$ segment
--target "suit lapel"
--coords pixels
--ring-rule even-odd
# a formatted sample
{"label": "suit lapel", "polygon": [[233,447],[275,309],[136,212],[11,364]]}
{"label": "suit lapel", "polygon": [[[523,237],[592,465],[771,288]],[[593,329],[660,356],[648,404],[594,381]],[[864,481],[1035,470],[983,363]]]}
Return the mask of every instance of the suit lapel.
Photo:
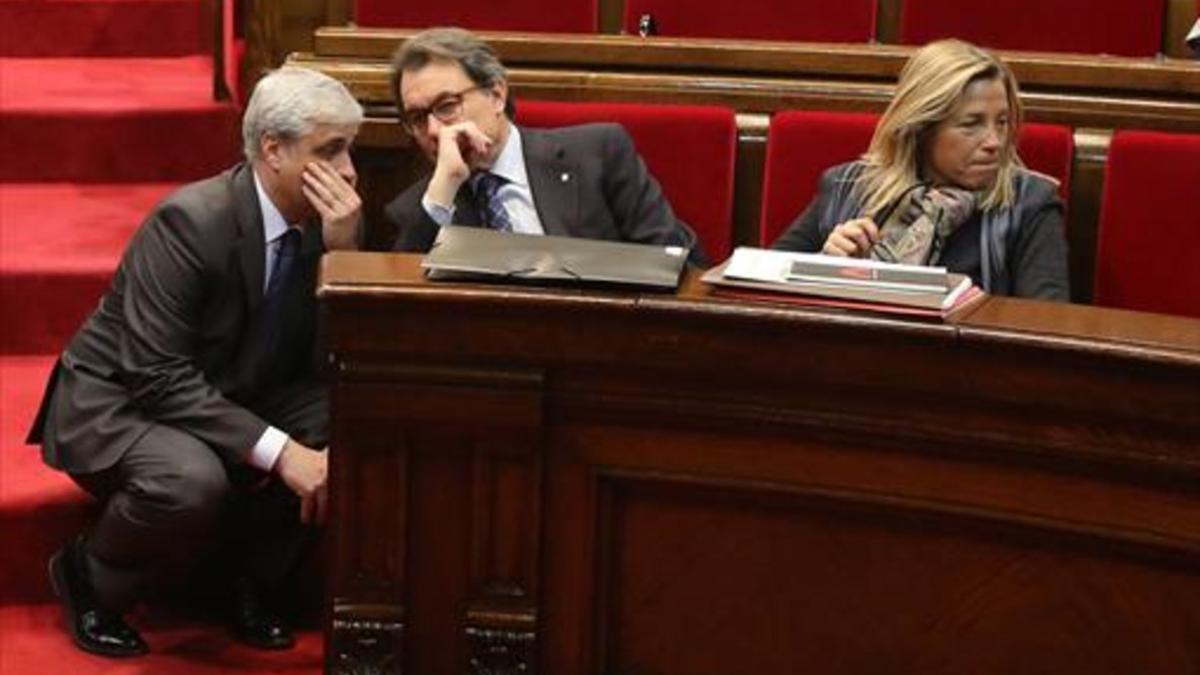
{"label": "suit lapel", "polygon": [[521,127],[520,131],[525,164],[535,207],[546,235],[567,236],[577,226],[578,204],[578,182],[575,167],[566,156],[565,149],[543,131]]}
{"label": "suit lapel", "polygon": [[234,212],[239,235],[237,246],[247,308],[251,315],[262,300],[265,275],[265,245],[261,210],[253,177],[253,169],[248,165],[241,165],[234,173],[232,180],[232,188],[234,195]]}

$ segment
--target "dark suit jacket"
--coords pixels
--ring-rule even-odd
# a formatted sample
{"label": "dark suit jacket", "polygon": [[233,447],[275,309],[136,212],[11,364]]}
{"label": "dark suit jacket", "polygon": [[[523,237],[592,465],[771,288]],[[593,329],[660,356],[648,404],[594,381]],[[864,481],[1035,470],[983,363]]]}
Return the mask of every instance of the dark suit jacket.
{"label": "dark suit jacket", "polygon": [[[269,425],[254,412],[255,403],[265,396],[263,363],[252,363],[249,335],[263,297],[265,247],[261,212],[250,166],[240,165],[220,175],[181,188],[156,207],[129,243],[108,292],[68,345],[51,377],[29,440],[42,443],[46,463],[73,473],[91,473],[111,466],[153,423],[169,425],[196,436],[230,462],[240,462]],[[314,371],[315,302],[312,291],[322,246],[320,227],[304,229],[297,271],[299,276],[286,302],[283,345],[273,365],[282,367],[285,376],[269,378],[276,384],[303,382]]]}
{"label": "dark suit jacket", "polygon": [[[583,125],[549,130],[520,128],[522,147],[534,203],[546,234],[550,235],[679,246],[691,249],[690,261],[697,265],[705,262],[693,231],[675,216],[658,183],[649,173],[626,131],[620,125],[608,123]],[[426,177],[403,192],[384,209],[399,233],[394,248],[401,251],[429,251],[439,227],[424,211],[420,202],[430,180]],[[468,187],[465,183],[456,196],[455,222],[460,225],[481,226]]]}

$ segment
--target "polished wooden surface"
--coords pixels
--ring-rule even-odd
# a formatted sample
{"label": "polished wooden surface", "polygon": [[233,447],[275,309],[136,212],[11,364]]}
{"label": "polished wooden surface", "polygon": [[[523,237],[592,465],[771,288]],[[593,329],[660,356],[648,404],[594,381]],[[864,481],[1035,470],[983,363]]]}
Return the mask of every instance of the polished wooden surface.
{"label": "polished wooden surface", "polygon": [[[903,45],[814,43],[752,40],[681,38],[503,32],[481,32],[507,66],[570,66],[593,69],[631,68],[788,76],[812,75],[895,79],[915,48]],[[1200,67],[1186,59],[1151,59],[1115,56],[1003,51],[1002,56],[1022,83],[1035,88],[1056,87],[1168,94],[1200,94]],[[316,56],[387,61],[401,42],[418,31],[406,29],[375,29],[328,26],[316,30],[313,51]]]}
{"label": "polished wooden surface", "polygon": [[[570,98],[574,89],[608,90],[616,98],[729,105],[742,112],[765,112],[798,107],[880,110],[890,97],[895,78],[915,48],[901,46],[672,38],[642,38],[624,35],[580,35],[507,32],[482,32],[510,70],[511,82],[548,98]],[[1000,52],[1021,83],[1031,120],[1106,128],[1130,126],[1184,130],[1200,130],[1200,64],[1186,59],[1158,59],[1024,52]],[[293,54],[293,61],[337,74],[366,102],[391,103],[392,95],[387,86],[387,64],[392,52],[414,30],[327,27],[316,30],[312,55]]]}
{"label": "polished wooden surface", "polygon": [[[248,46],[255,59],[270,54],[282,56],[296,51],[312,51],[314,47],[314,32],[321,27],[344,27],[354,23],[354,3],[347,0],[250,0],[248,8],[249,22],[270,21],[272,26],[256,33]],[[1195,20],[1196,9],[1193,0],[1166,0],[1167,10],[1162,53],[1173,58],[1189,58],[1190,54],[1183,40]],[[886,44],[898,43],[900,0],[879,0],[877,19],[876,42]],[[598,21],[601,34],[617,34],[622,32],[623,0],[598,0]],[[273,67],[280,64],[280,60],[261,62]],[[263,37],[268,41],[257,41]]]}
{"label": "polished wooden surface", "polygon": [[[671,66],[664,66],[664,72],[609,71],[572,68],[516,66],[509,69],[509,82],[519,96],[553,100],[603,100],[716,105],[729,106],[740,112],[766,113],[789,109],[848,110],[881,112],[889,101],[895,86],[889,81],[835,79],[819,76],[773,76],[668,72]],[[1200,131],[1200,100],[1193,94],[1140,96],[1098,91],[1081,92],[1059,89],[1039,90],[1031,87],[1021,90],[1028,120],[1084,127],[1114,128],[1127,127],[1183,131]],[[319,70],[343,81],[357,98],[369,105],[377,103],[380,114],[394,108],[387,63],[295,54],[288,59],[291,64]]]}
{"label": "polished wooden surface", "polygon": [[926,323],[718,298],[691,273],[678,294],[435,283],[421,277],[417,256],[336,252],[325,258],[319,292],[326,314],[334,384],[329,672],[590,673],[1192,673],[1200,667],[1200,321],[994,297],[950,323]]}

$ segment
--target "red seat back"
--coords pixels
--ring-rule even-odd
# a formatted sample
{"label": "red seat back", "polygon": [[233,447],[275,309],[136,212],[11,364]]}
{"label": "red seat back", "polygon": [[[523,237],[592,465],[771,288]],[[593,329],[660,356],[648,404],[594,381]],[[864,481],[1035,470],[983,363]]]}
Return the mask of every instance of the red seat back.
{"label": "red seat back", "polygon": [[875,114],[814,111],[787,111],[774,114],[769,127],[760,232],[761,245],[768,246],[794,220],[816,195],[818,181],[823,172],[833,166],[856,159],[867,150],[878,118]]}
{"label": "red seat back", "polygon": [[1008,2],[964,2],[960,0],[902,0],[900,23],[900,42],[917,45],[942,38],[957,37],[989,48],[1039,51],[1101,53],[1125,56],[1152,56],[1160,51],[1164,21],[1164,2],[1160,0],[1012,0]]}
{"label": "red seat back", "polygon": [[654,18],[659,36],[674,36],[791,40],[829,42],[867,42],[875,38],[876,0],[747,0],[732,7],[717,3],[697,2],[693,0],[625,0],[624,28],[628,33],[637,34],[640,16],[648,13]]}
{"label": "red seat back", "polygon": [[1200,317],[1200,206],[1195,197],[1200,184],[1200,135],[1136,131],[1118,131],[1114,136],[1108,153],[1097,250],[1094,302],[1099,305]]}
{"label": "red seat back", "polygon": [[1051,176],[1060,182],[1059,195],[1066,202],[1069,198],[1074,154],[1074,136],[1071,128],[1059,125],[1027,123],[1022,126],[1018,144],[1018,154],[1029,169]]}
{"label": "red seat back", "polygon": [[[809,111],[787,111],[774,115],[769,129],[760,236],[761,245],[769,245],[801,212],[815,196],[818,180],[824,171],[838,164],[856,159],[867,150],[879,116],[874,114]],[[1049,175],[1060,181],[1060,194],[1065,201],[1068,197],[1074,150],[1073,135],[1069,128],[1057,125],[1025,124],[1018,140],[1018,153],[1030,169]]]}
{"label": "red seat back", "polygon": [[517,122],[529,127],[555,127],[594,122],[616,122],[622,124],[629,133],[652,175],[657,179],[676,214],[693,228],[710,259],[717,262],[728,256],[732,245],[733,182],[737,139],[736,119],[731,109],[713,106],[656,105],[613,103],[574,103],[522,100],[517,102]]}
{"label": "red seat back", "polygon": [[452,3],[431,3],[397,2],[393,0],[357,0],[355,7],[355,20],[358,25],[366,27],[399,27],[422,28],[453,25],[473,30],[498,30],[554,32],[596,32],[598,28],[598,10],[596,0],[564,0],[554,3],[552,7],[536,0],[469,0]]}

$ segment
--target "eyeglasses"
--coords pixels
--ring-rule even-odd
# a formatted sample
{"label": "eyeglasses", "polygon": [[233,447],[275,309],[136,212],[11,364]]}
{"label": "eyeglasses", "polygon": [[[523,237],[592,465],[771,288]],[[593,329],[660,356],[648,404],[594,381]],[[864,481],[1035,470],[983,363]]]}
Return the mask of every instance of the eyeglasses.
{"label": "eyeglasses", "polygon": [[444,94],[429,107],[408,109],[401,112],[400,117],[401,125],[410,133],[414,133],[424,130],[428,123],[428,119],[431,115],[442,123],[451,123],[459,119],[463,112],[464,96],[473,91],[488,88],[480,85],[475,85],[457,92]]}

